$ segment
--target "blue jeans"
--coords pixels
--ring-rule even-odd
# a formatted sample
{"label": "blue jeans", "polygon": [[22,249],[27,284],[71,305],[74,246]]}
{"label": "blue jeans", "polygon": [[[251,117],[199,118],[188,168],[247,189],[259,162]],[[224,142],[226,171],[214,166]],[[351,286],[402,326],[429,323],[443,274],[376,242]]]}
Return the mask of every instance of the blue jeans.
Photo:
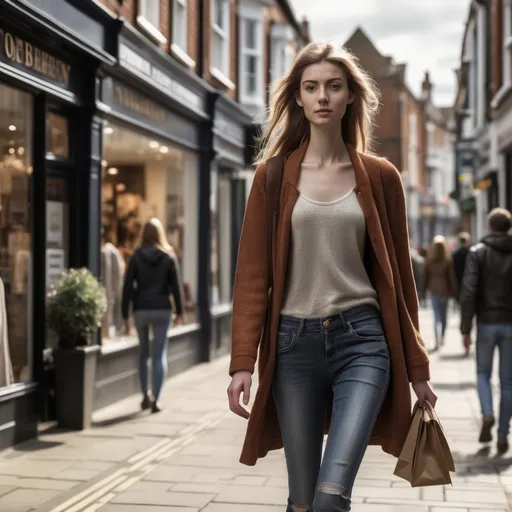
{"label": "blue jeans", "polygon": [[[276,366],[272,389],[282,435],[287,466],[290,502],[299,507],[313,507],[314,512],[345,512],[350,510],[352,488],[389,383],[390,363],[389,354],[378,310],[371,306],[360,306],[326,318],[304,319],[281,316],[278,333]],[[324,422],[330,399],[333,406],[330,429],[322,462],[322,449],[324,434]]]}
{"label": "blue jeans", "polygon": [[[449,301],[449,297],[446,297],[432,294],[431,296],[434,315],[434,332],[436,340],[440,340],[444,338],[445,333],[447,325],[447,313]],[[439,327],[441,328],[441,332],[439,334]]]}
{"label": "blue jeans", "polygon": [[153,334],[153,339],[151,345],[152,379],[152,392],[155,399],[158,399],[167,373],[167,347],[168,339],[167,334],[171,321],[171,310],[139,310],[134,312],[134,318],[140,344],[139,361],[139,377],[141,390],[143,394],[148,394],[148,362],[150,354],[150,343],[149,330],[151,326]]}
{"label": "blue jeans", "polygon": [[498,431],[498,439],[505,440],[509,432],[509,426],[512,415],[512,324],[478,324],[476,347],[477,375],[477,385],[482,415],[490,416],[494,414],[491,380],[495,348],[497,345],[499,352],[500,404]]}

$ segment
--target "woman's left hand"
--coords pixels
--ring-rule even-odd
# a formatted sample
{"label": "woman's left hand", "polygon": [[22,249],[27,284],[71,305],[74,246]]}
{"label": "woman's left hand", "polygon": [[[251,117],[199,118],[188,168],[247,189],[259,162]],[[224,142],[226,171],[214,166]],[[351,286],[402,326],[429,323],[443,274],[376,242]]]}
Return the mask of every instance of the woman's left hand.
{"label": "woman's left hand", "polygon": [[430,381],[420,381],[412,384],[413,389],[418,399],[418,405],[423,406],[424,401],[428,401],[434,408],[437,401],[437,397],[431,384]]}

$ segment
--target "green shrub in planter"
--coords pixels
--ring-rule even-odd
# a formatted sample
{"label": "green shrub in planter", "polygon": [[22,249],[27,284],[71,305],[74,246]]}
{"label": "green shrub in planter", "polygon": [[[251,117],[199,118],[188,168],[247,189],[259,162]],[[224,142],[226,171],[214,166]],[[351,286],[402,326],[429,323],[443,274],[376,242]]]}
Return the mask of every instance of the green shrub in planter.
{"label": "green shrub in planter", "polygon": [[58,337],[60,348],[74,348],[78,346],[90,345],[94,334],[100,326],[107,309],[107,300],[105,290],[91,272],[85,268],[71,269],[64,272],[49,294],[47,303],[48,323],[49,327],[55,331]]}

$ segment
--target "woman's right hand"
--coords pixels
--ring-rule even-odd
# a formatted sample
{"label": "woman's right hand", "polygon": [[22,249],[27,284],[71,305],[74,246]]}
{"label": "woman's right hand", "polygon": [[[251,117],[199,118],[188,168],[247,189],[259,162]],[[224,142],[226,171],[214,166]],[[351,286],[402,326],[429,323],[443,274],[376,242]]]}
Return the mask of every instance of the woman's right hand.
{"label": "woman's right hand", "polygon": [[240,405],[240,396],[243,391],[243,403],[247,406],[250,399],[250,390],[252,382],[252,377],[250,371],[239,371],[233,374],[232,379],[227,391],[229,402],[230,410],[234,413],[246,419],[248,419],[250,415],[246,409]]}

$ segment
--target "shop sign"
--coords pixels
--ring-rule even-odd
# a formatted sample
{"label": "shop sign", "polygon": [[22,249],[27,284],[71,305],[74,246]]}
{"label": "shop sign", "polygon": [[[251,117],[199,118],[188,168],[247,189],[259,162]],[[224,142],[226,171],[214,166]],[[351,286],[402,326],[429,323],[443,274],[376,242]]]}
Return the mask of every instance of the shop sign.
{"label": "shop sign", "polygon": [[119,53],[120,64],[129,69],[134,70],[143,75],[147,80],[156,85],[168,96],[175,97],[182,103],[203,111],[203,103],[202,98],[177,81],[173,79],[166,73],[162,70],[154,65],[143,56],[124,44],[120,44]]}
{"label": "shop sign", "polygon": [[215,115],[214,122],[214,127],[217,132],[222,138],[235,141],[241,144],[244,144],[245,138],[245,134],[243,126],[238,123],[234,122],[227,116],[218,110]]}
{"label": "shop sign", "polygon": [[0,60],[16,67],[19,67],[32,73],[36,73],[47,79],[51,80],[68,87],[70,82],[71,66],[53,55],[45,51],[28,41],[0,27]]}
{"label": "shop sign", "polygon": [[116,83],[114,85],[114,100],[116,104],[132,111],[144,118],[155,123],[164,123],[166,118],[165,113],[160,106],[149,99],[144,97],[136,92],[123,86],[123,85]]}

